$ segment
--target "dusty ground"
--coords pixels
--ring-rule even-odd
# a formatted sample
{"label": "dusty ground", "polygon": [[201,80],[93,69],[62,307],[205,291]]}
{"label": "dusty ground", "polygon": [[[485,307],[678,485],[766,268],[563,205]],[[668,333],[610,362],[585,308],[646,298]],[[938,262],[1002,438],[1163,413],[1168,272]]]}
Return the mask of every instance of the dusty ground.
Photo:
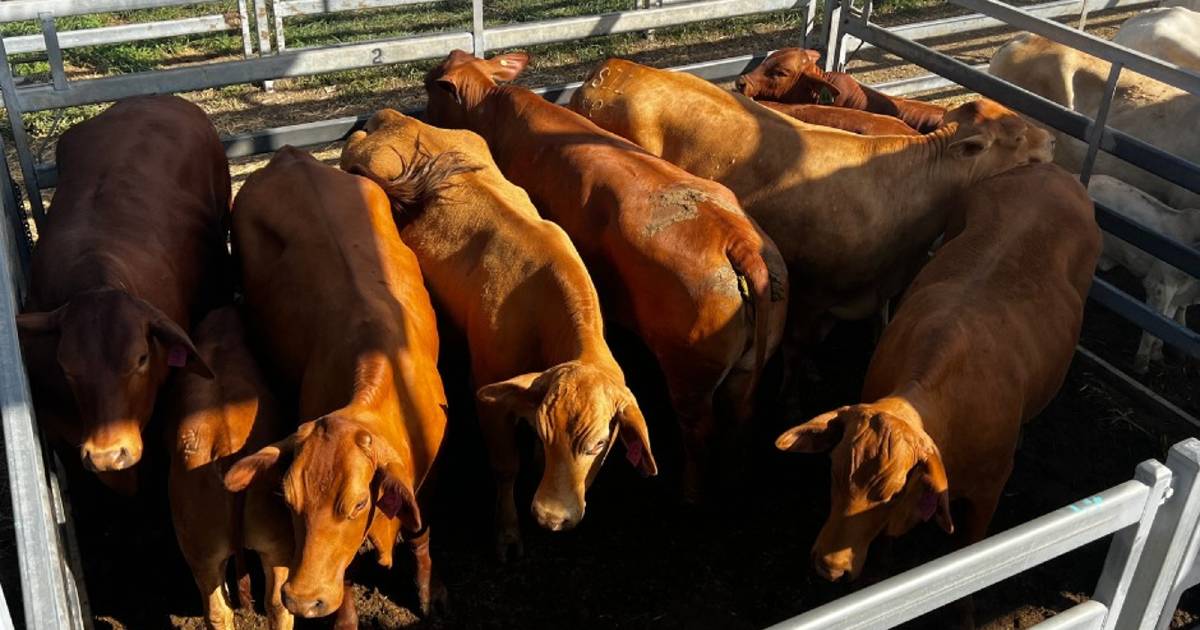
{"label": "dusty ground", "polygon": [[[445,618],[423,622],[413,615],[407,567],[384,573],[363,556],[351,570],[363,628],[647,627],[756,628],[788,617],[850,591],[820,582],[808,567],[808,550],[827,508],[828,469],[825,458],[781,455],[768,448],[775,434],[803,417],[780,417],[765,400],[759,420],[760,446],[742,484],[727,491],[704,510],[686,509],[677,502],[678,436],[662,393],[661,377],[642,348],[622,335],[615,345],[649,420],[663,477],[640,480],[618,456],[609,462],[589,494],[589,515],[577,531],[558,535],[541,531],[526,518],[526,558],[505,567],[491,557],[490,483],[475,421],[461,345],[446,333],[443,369],[451,402],[451,434],[442,460],[440,485],[431,509],[435,560],[452,598]],[[1078,360],[1056,401],[1028,427],[1014,473],[992,530],[999,531],[1131,478],[1135,464],[1149,458],[1163,458],[1169,445],[1198,431],[1128,398],[1109,376]],[[199,598],[175,544],[163,498],[161,463],[149,460],[140,502],[114,498],[85,476],[74,476],[71,487],[97,628],[201,628]],[[404,66],[390,76],[350,77],[344,82],[284,81],[273,94],[240,87],[192,94],[225,133],[369,112],[383,106],[406,108],[421,104],[420,68]],[[614,53],[660,67],[790,45],[798,40],[794,25],[766,24],[715,36],[709,31],[661,33],[657,44],[631,35],[561,53],[555,48],[535,63],[524,82],[538,86],[577,80],[599,59]],[[977,596],[977,619],[984,628],[1023,628],[1088,597],[1106,553],[1104,544],[1095,544],[994,587]],[[824,348],[821,365],[826,380],[808,402],[812,414],[854,400],[869,351],[865,329],[843,325]],[[1083,344],[1128,370],[1139,331],[1094,304],[1086,319]],[[1144,381],[1195,415],[1200,413],[1195,372],[1176,364],[1155,367]],[[891,567],[876,566],[866,580],[916,565],[946,550],[938,531],[919,531],[895,545]],[[851,66],[867,83],[925,73],[874,51],[863,51]],[[969,63],[981,63],[1011,35],[997,30],[972,39],[938,42],[938,47]],[[1129,12],[1093,16],[1091,30],[1108,35]],[[1200,620],[1200,600],[1186,598],[1176,628]],[[5,517],[0,519],[0,564],[11,567],[12,557]],[[233,164],[236,186],[263,161],[249,158]],[[890,17],[902,22],[941,16],[945,9],[924,10]],[[57,126],[48,118],[38,120],[49,156]],[[265,628],[262,616],[245,612],[238,627]],[[929,96],[949,104],[965,98],[962,92],[948,91]],[[532,471],[524,477],[522,504],[527,506],[534,482]],[[1116,281],[1135,293],[1137,284],[1117,273]],[[322,159],[336,159],[337,145],[321,149]],[[945,619],[931,619],[923,627],[944,628]]]}

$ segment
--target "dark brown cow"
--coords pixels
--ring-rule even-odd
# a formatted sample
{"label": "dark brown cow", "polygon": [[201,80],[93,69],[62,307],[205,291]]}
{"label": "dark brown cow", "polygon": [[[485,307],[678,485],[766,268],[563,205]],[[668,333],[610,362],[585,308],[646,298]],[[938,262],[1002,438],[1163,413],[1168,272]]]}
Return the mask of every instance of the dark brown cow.
{"label": "dark brown cow", "polygon": [[173,365],[211,376],[186,334],[193,317],[230,294],[225,229],[229,209],[230,183],[227,160],[215,130],[201,109],[173,95],[129,98],[64,133],[57,146],[58,185],[33,256],[30,296],[18,323],[41,422],[52,435],[78,448],[84,465],[108,484],[130,491],[131,473],[119,474],[138,462],[144,450],[140,432],[150,418],[158,390]]}
{"label": "dark brown cow", "polygon": [[948,200],[951,209],[946,242],[917,276],[874,353],[862,394],[863,403],[834,410],[787,431],[776,442],[781,450],[810,453],[832,449],[832,511],[814,546],[813,557],[818,573],[830,580],[856,577],[863,567],[870,542],[882,532],[897,537],[923,521],[933,519],[949,533],[954,530],[950,501],[963,500],[962,543],[983,539],[1011,469],[1021,425],[1039,413],[1060,389],[1072,358],[1101,241],[1088,194],[1073,176],[1052,164],[1022,166],[978,183]]}
{"label": "dark brown cow", "polygon": [[816,64],[820,52],[797,48],[785,48],[772,53],[763,63],[752,71],[738,78],[735,84],[738,91],[752,99],[789,103],[824,103],[898,118],[917,131],[927,133],[940,128],[946,109],[929,103],[890,96],[861,84],[848,74],[840,72],[825,72]]}
{"label": "dark brown cow", "polygon": [[686,450],[685,493],[698,499],[700,478],[716,427],[715,403],[740,426],[752,413],[752,396],[765,359],[778,345],[786,312],[785,267],[774,245],[743,212],[732,192],[720,185],[689,174],[566,109],[550,103],[527,89],[496,84],[514,79],[529,61],[524,53],[503,54],[486,61],[457,50],[426,76],[429,121],[441,126],[470,129],[484,136],[503,175],[526,190],[542,214],[562,226],[580,251],[613,318],[634,328],[657,358],[665,374],[672,402],[683,428]]}
{"label": "dark brown cow", "polygon": [[[392,110],[382,110],[349,139],[340,159],[343,168],[378,180],[393,198],[402,237],[416,254],[432,294],[466,335],[471,351],[472,374],[479,389],[479,414],[497,483],[496,516],[498,558],[506,561],[510,550],[522,551],[513,488],[519,465],[514,414],[535,429],[544,452],[544,472],[530,509],[540,525],[554,531],[573,528],[585,515],[585,492],[617,440],[624,442],[627,455],[643,475],[657,474],[645,421],[604,338],[598,295],[578,253],[561,227],[540,217],[526,193],[502,177],[483,139],[471,131],[439,129]],[[402,175],[413,168],[429,168],[439,160],[457,160],[464,171],[417,200]]]}
{"label": "dark brown cow", "polygon": [[897,118],[847,108],[825,105],[780,103],[771,101],[756,101],[761,105],[803,122],[839,129],[862,135],[918,135],[918,132]]}
{"label": "dark brown cow", "polygon": [[[168,448],[172,456],[167,487],[177,540],[204,600],[205,617],[211,629],[234,630],[235,626],[225,584],[226,568],[229,558],[241,555],[242,548],[257,551],[266,576],[267,612],[272,630],[291,630],[293,617],[282,604],[280,588],[286,579],[293,549],[290,515],[276,492],[276,486],[266,481],[252,484],[243,498],[230,494],[221,482],[225,471],[236,458],[254,452],[287,434],[279,409],[248,347],[238,310],[230,305],[212,312],[195,328],[194,337],[199,354],[216,374],[212,380],[186,373],[176,380],[164,405],[171,419]],[[248,577],[240,576],[242,605],[249,604]]]}
{"label": "dark brown cow", "polygon": [[[284,381],[298,390],[300,418],[309,419],[287,438],[237,462],[224,477],[227,489],[240,492],[259,474],[272,469],[282,474],[282,495],[292,511],[297,551],[281,596],[288,610],[303,617],[323,617],[342,607],[344,572],[365,541],[370,540],[380,564],[389,567],[400,532],[413,550],[420,607],[428,612],[434,592],[426,528],[416,497],[438,454],[446,424],[446,400],[437,367],[439,341],[434,314],[414,254],[400,241],[386,193],[372,181],[322,164],[303,151],[285,146],[265,168],[250,176],[236,199],[233,217],[233,241],[242,272],[249,321]],[[433,185],[443,173],[433,169],[410,175],[428,178],[413,185]]]}

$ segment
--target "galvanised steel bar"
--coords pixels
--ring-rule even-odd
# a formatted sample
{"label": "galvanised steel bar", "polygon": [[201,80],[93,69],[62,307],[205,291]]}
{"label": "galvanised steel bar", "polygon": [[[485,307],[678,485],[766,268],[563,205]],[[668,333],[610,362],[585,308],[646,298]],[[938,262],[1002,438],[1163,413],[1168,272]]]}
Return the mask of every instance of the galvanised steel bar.
{"label": "galvanised steel bar", "polygon": [[308,15],[390,7],[418,4],[427,4],[439,0],[281,0],[274,3],[274,14],[278,17],[284,18]]}
{"label": "galvanised steel bar", "polygon": [[1096,203],[1096,220],[1102,229],[1130,243],[1169,264],[1196,277],[1200,277],[1200,253],[1189,244],[1179,241],[1172,237],[1161,234],[1146,226],[1117,212],[1101,203]]}
{"label": "galvanised steel bar", "polygon": [[44,210],[35,171],[35,161],[23,121],[23,112],[19,98],[16,94],[16,90],[8,55],[0,38],[0,92],[3,96],[5,108],[9,121],[19,162],[35,224],[41,226],[44,218]]}
{"label": "galvanised steel bar", "polygon": [[[1145,515],[1148,497],[1156,489],[1143,481],[1133,480],[1124,483],[873,585],[770,627],[774,630],[880,629],[895,626],[1091,542],[1140,522]],[[1148,460],[1138,466],[1147,469],[1157,478],[1162,464]]]}
{"label": "galvanised steel bar", "polygon": [[1092,599],[1075,606],[1033,626],[1033,630],[1093,630],[1102,624],[1108,612],[1107,606]]}
{"label": "galvanised steel bar", "polygon": [[952,0],[958,5],[999,19],[1015,27],[1036,33],[1110,62],[1121,62],[1130,70],[1200,96],[1200,75],[1188,71],[1145,54],[1118,45],[1092,35],[1036,16],[997,0]]}
{"label": "galvanised steel bar", "polygon": [[[5,218],[10,224],[10,232],[13,238],[10,247],[17,254],[17,264],[12,266],[18,273],[13,276],[12,281],[15,285],[19,303],[21,302],[26,290],[26,277],[23,271],[29,268],[32,244],[27,237],[28,231],[26,223],[27,217],[23,207],[19,203],[17,197],[18,188],[12,178],[7,159],[0,161],[0,203],[5,214]],[[6,155],[3,138],[0,138],[0,155]]]}
{"label": "galvanised steel bar", "polygon": [[215,0],[8,0],[0,3],[0,22],[7,22],[38,19],[39,13],[49,13],[59,17],[100,13],[117,12],[154,8],[188,5],[207,4]]}
{"label": "galvanised steel bar", "polygon": [[483,0],[472,0],[472,27],[473,43],[472,50],[474,55],[481,58],[485,56],[487,49],[486,29],[484,19]]}
{"label": "galvanised steel bar", "polygon": [[[65,49],[98,45],[112,44],[231,30],[244,26],[248,33],[249,19],[239,20],[240,24],[231,23],[225,15],[209,15],[190,18],[119,25],[72,31],[59,32],[59,47]],[[46,50],[43,35],[38,34],[7,37],[3,39],[9,54],[40,52]],[[239,0],[240,9],[246,0]]]}
{"label": "galvanised steel bar", "polygon": [[60,91],[67,89],[67,82],[63,57],[58,40],[54,15],[44,13],[39,16],[49,65],[52,77],[52,85],[55,90]]}
{"label": "galvanised steel bar", "polygon": [[1200,333],[1181,326],[1176,321],[1169,319],[1101,278],[1095,277],[1088,296],[1152,335],[1194,357],[1200,357]]}
{"label": "galvanised steel bar", "polygon": [[[243,45],[243,58],[249,58],[253,53],[253,45],[250,32],[250,28],[249,11],[247,5],[248,0],[237,0],[239,20],[239,25],[241,33]],[[223,22],[225,16],[219,16]]]}
{"label": "galvanised steel bar", "polygon": [[1120,62],[1112,63],[1100,106],[1093,123],[1089,131],[1087,141],[1088,145],[1084,160],[1081,166],[1080,179],[1085,185],[1089,182],[1106,125],[1108,116],[1123,66]]}

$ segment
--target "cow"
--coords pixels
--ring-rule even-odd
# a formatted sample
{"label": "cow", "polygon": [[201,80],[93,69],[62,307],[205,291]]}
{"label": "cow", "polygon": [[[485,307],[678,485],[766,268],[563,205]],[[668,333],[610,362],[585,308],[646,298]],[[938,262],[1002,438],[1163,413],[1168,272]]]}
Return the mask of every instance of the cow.
{"label": "cow", "polygon": [[[744,213],[733,194],[723,186],[689,174],[526,89],[497,83],[513,80],[529,62],[526,53],[511,53],[484,60],[456,50],[427,75],[428,119],[437,126],[471,129],[484,137],[503,175],[526,191],[543,216],[561,225],[578,249],[599,290],[603,304],[616,321],[636,331],[656,358],[664,374],[672,404],[683,430],[685,450],[684,493],[689,500],[701,501],[717,426],[716,415],[733,419],[731,444],[737,444],[753,409],[753,396],[764,364],[779,342],[786,313],[786,272],[775,246]],[[736,448],[718,453],[732,460]]]}
{"label": "cow", "polygon": [[225,232],[229,213],[230,179],[227,160],[216,130],[200,108],[176,96],[152,96],[123,99],[102,113],[67,130],[57,144],[58,185],[32,256],[30,294],[17,323],[40,422],[52,437],[77,449],[83,465],[108,486],[128,494],[136,489],[135,466],[143,454],[142,433],[154,409],[157,394],[173,367],[212,376],[187,334],[194,318],[232,295]]}
{"label": "cow", "polygon": [[897,118],[920,133],[927,133],[940,128],[946,109],[930,103],[890,96],[861,84],[848,74],[841,72],[825,72],[817,64],[820,55],[819,51],[797,48],[785,48],[773,52],[755,69],[739,77],[735,82],[736,90],[751,99],[788,103],[828,104]]}
{"label": "cow", "polygon": [[1177,6],[1152,9],[1135,15],[1123,23],[1113,38],[1113,42],[1192,71],[1200,73],[1200,12]]}
{"label": "cow", "polygon": [[776,442],[777,449],[797,453],[831,452],[831,511],[814,544],[812,556],[817,573],[828,580],[855,579],[863,568],[870,542],[882,533],[895,538],[930,518],[949,534],[957,529],[950,504],[960,500],[967,507],[958,523],[959,542],[969,544],[983,539],[1010,472],[1021,427],[1051,401],[1065,379],[1080,331],[1084,307],[1102,240],[1089,197],[1076,179],[1054,164],[1033,164],[991,177],[946,200],[952,208],[945,243],[915,278],[872,356],[862,393],[863,402],[824,413],[781,434]]}
{"label": "cow", "polygon": [[[540,526],[555,531],[572,529],[585,514],[585,492],[616,441],[622,441],[630,460],[644,476],[658,473],[644,418],[605,340],[598,295],[577,251],[562,228],[540,217],[526,193],[503,177],[489,153],[486,142],[472,131],[439,129],[390,109],[383,109],[349,138],[340,159],[342,169],[369,177],[383,186],[393,201],[401,236],[415,253],[433,297],[466,336],[471,353],[472,375],[479,388],[479,413],[497,483],[497,557],[504,562],[512,549],[520,556],[521,542],[513,491],[519,464],[513,419],[527,422],[543,440],[545,470],[530,508]],[[455,160],[463,171],[439,187],[423,189],[419,198],[403,183],[406,170],[431,167],[441,160]]]}
{"label": "cow", "polygon": [[[1108,62],[1040,36],[1027,33],[1018,36],[997,50],[990,62],[989,73],[1087,116],[1095,116],[1101,103],[1110,69]],[[1200,132],[1191,127],[1175,125],[1173,121],[1200,119],[1200,97],[1132,72],[1124,71],[1120,76],[1106,125],[1195,163],[1200,163]],[[1200,207],[1200,194],[1167,181],[1101,151],[1096,160],[1093,172],[1114,176],[1158,198],[1171,207]],[[1084,143],[1060,132],[1054,132],[1059,141],[1055,162],[1074,173],[1080,171],[1087,150]]]}
{"label": "cow", "polygon": [[[1174,319],[1186,328],[1186,313],[1189,306],[1200,303],[1200,280],[1119,238],[1106,233],[1104,237],[1104,251],[1099,262],[1099,269],[1107,271],[1118,265],[1127,269],[1141,280],[1146,293],[1146,301],[1149,306],[1166,317]],[[1094,174],[1087,185],[1092,198],[1118,213],[1143,225],[1195,248],[1200,248],[1200,208],[1179,211],[1166,205],[1142,191],[1109,176]],[[1134,360],[1134,371],[1145,374],[1152,360],[1161,361],[1163,357],[1163,341],[1144,331]]]}
{"label": "cow", "polygon": [[857,110],[825,105],[780,103],[760,100],[758,104],[806,123],[839,129],[862,135],[919,135],[917,131],[897,118]]}
{"label": "cow", "polygon": [[900,293],[924,260],[928,248],[945,227],[945,207],[937,202],[988,176],[1025,163],[1051,160],[1053,139],[1006,108],[986,99],[969,102],[947,113],[942,129],[922,136],[864,136],[803,123],[766,110],[749,99],[688,74],[654,69],[612,58],[596,68],[573,97],[570,106],[593,121],[698,176],[721,183],[737,194],[742,206],[778,245],[787,265],[791,285],[789,341],[785,346],[785,390],[797,387],[797,358],[803,347],[819,341],[832,319],[857,320],[877,314],[888,299]]}
{"label": "cow", "polygon": [[254,483],[242,497],[229,494],[221,481],[227,468],[236,460],[274,442],[287,432],[278,402],[274,399],[250,350],[240,316],[234,306],[225,306],[210,313],[194,328],[196,350],[215,375],[211,380],[186,372],[176,378],[163,405],[169,418],[168,451],[171,457],[168,478],[170,505],[177,541],[202,596],[208,626],[216,630],[234,630],[233,613],[225,587],[226,565],[232,556],[238,569],[241,605],[250,604],[249,583],[242,560],[242,549],[257,551],[266,577],[266,609],[272,630],[290,630],[294,617],[282,604],[280,589],[287,576],[293,550],[290,514],[270,483]]}
{"label": "cow", "polygon": [[[223,478],[229,491],[241,492],[261,473],[281,475],[281,491],[294,519],[296,553],[281,594],[287,610],[306,618],[321,617],[343,608],[344,572],[364,542],[369,540],[380,565],[390,568],[399,532],[414,555],[418,599],[422,613],[428,614],[440,591],[431,575],[429,531],[416,496],[430,472],[445,434],[447,403],[437,365],[439,343],[434,313],[414,255],[400,240],[386,193],[373,181],[321,164],[304,151],[284,146],[263,169],[249,176],[234,202],[233,243],[240,268],[250,327],[281,381],[297,391],[299,417],[305,420],[287,437],[237,461]],[[434,168],[408,174],[414,187],[437,185],[445,170]]]}

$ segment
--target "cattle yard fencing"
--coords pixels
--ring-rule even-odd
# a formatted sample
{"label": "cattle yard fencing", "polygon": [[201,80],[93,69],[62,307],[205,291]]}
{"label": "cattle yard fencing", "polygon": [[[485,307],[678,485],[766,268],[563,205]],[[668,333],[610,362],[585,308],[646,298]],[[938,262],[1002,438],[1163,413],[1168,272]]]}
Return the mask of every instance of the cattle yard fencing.
{"label": "cattle yard fencing", "polygon": [[[455,47],[476,52],[652,29],[717,18],[783,10],[804,11],[804,41],[830,42],[827,58],[837,64],[853,46],[876,46],[917,63],[938,74],[880,85],[893,94],[941,87],[945,77],[1002,101],[1117,156],[1145,166],[1195,191],[1197,166],[1171,156],[910,41],[1008,24],[1035,30],[1053,27],[1051,38],[1071,30],[1041,18],[1079,15],[1081,24],[1090,10],[1141,5],[1144,0],[1061,0],[1009,12],[991,0],[955,0],[981,14],[884,29],[869,23],[870,2],[860,10],[827,0],[823,31],[813,31],[816,3],[803,0],[635,0],[629,11],[484,28],[483,0],[472,0],[472,29],[301,49],[286,49],[282,19],[319,12],[414,4],[409,0],[275,0],[273,17],[265,0],[239,0],[238,27],[242,29],[245,58],[156,71],[69,81],[62,67],[61,48],[110,42],[55,30],[57,16],[201,3],[196,0],[12,0],[0,3],[0,22],[38,18],[43,34],[0,39],[0,92],[6,105],[25,186],[18,186],[4,162],[0,194],[7,216],[0,241],[5,268],[0,281],[0,403],[17,534],[26,628],[81,628],[91,626],[59,474],[46,468],[46,452],[36,430],[27,379],[21,364],[14,318],[25,292],[29,250],[27,219],[20,199],[23,188],[36,223],[44,217],[42,190],[55,187],[55,165],[36,161],[23,123],[25,113],[117,100],[134,95],[181,92],[442,57]],[[1200,581],[1197,534],[1200,506],[1195,490],[1200,444],[1193,439],[1175,446],[1165,465],[1147,461],[1137,468],[1135,479],[806,614],[780,627],[841,628],[852,619],[876,628],[869,612],[882,601],[891,615],[881,623],[890,626],[1098,538],[1114,535],[1096,598],[1042,624],[1047,628],[1115,627],[1154,628],[1186,588]],[[270,152],[285,144],[308,147],[342,139],[367,118],[358,116],[267,129],[224,138],[227,156],[240,157]],[[1168,342],[1196,354],[1197,337],[1098,279],[1093,295]],[[1101,209],[1101,226],[1195,275],[1200,266],[1196,251]],[[8,54],[36,50],[40,42],[52,66],[50,84],[16,86]],[[726,80],[757,66],[770,51],[672,68],[711,80]],[[1120,64],[1158,78],[1181,79],[1177,70],[1112,45],[1121,57]],[[122,33],[125,41],[181,34],[187,25],[142,28],[109,27],[101,38]],[[580,83],[538,88],[543,97],[563,104]],[[247,12],[254,11],[259,54],[253,57]],[[947,575],[955,576],[955,587],[941,590]],[[271,25],[278,35],[272,51]],[[1099,45],[1084,38],[1084,47]]]}

